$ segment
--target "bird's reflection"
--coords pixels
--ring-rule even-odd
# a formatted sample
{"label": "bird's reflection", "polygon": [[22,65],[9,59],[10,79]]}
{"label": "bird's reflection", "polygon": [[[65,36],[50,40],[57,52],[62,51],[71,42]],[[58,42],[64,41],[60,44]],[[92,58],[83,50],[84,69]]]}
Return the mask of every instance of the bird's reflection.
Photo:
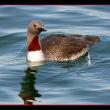
{"label": "bird's reflection", "polygon": [[36,97],[40,97],[41,96],[38,92],[38,90],[36,90],[35,85],[36,76],[35,76],[37,72],[38,71],[28,67],[25,71],[25,75],[22,80],[21,85],[21,90],[19,94],[19,95],[22,99],[24,102],[24,104],[31,104],[32,106],[33,102],[37,101],[35,99]]}

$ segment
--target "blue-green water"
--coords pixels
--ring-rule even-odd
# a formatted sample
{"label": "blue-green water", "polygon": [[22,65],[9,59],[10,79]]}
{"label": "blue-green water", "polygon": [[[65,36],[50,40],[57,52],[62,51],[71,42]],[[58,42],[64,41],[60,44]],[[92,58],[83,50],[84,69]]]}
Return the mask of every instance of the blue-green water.
{"label": "blue-green water", "polygon": [[[8,6],[0,6],[0,104],[22,104],[26,103],[26,100],[33,99],[35,98],[37,100],[32,104],[110,104],[110,11],[110,6],[70,6],[56,5],[52,6],[47,5],[43,6],[44,5],[28,6]],[[34,19],[41,20],[45,23],[44,24],[48,31],[41,34],[41,39],[46,35],[52,33],[58,33],[81,34],[98,35],[102,41],[92,47],[91,54],[92,65],[88,65],[87,57],[85,57],[76,62],[61,63],[55,62],[47,62],[43,65],[36,68],[36,73],[31,71],[32,75],[27,69],[26,58],[26,36],[27,26],[29,22]]]}

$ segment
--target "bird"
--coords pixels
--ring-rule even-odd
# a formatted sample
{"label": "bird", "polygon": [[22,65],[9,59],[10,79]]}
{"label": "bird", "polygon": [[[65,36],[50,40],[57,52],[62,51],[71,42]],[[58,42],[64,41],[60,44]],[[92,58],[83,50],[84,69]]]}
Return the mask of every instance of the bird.
{"label": "bird", "polygon": [[60,34],[58,33],[54,34],[46,35],[44,39],[40,40],[40,36],[41,32],[43,32],[47,31],[42,21],[37,20],[33,20],[29,23],[27,31],[27,60],[28,62],[32,62],[47,61],[59,61],[63,62],[68,61],[74,61],[87,53],[88,53],[92,45],[95,44],[100,41],[100,40],[99,36],[95,35],[89,35],[71,34]]}

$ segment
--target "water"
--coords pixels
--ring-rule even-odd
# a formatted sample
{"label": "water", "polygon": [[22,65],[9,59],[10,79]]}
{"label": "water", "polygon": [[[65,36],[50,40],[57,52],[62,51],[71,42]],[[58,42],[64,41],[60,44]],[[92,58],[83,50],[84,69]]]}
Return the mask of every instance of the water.
{"label": "water", "polygon": [[[13,6],[0,6],[0,104],[22,104],[26,103],[35,104],[110,104],[110,13],[109,15],[110,6],[73,6],[65,6],[61,5],[57,6],[57,5],[52,6],[47,5],[43,6],[42,5],[30,6]],[[36,71],[32,71],[28,70],[26,60],[26,36],[27,26],[29,22],[34,19],[38,19],[43,21],[48,31],[41,34],[41,39],[45,37],[45,35],[58,32],[58,33],[81,34],[97,35],[100,36],[101,42],[93,46],[90,52],[90,56],[89,59],[92,61],[89,61],[90,65],[88,65],[88,61],[88,57],[84,57],[75,62],[67,62],[63,63],[53,62],[47,62],[43,65],[39,66]],[[36,101],[32,102],[27,102],[26,100],[30,101],[36,99]]]}

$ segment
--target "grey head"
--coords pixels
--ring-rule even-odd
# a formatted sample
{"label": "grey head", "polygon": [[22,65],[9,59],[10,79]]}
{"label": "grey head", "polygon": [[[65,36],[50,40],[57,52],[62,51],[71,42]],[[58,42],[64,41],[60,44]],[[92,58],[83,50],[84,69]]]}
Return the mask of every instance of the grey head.
{"label": "grey head", "polygon": [[33,20],[29,23],[28,29],[28,33],[30,33],[34,35],[39,35],[42,31],[46,31],[46,30],[42,22],[41,21]]}
{"label": "grey head", "polygon": [[34,37],[37,36],[35,37],[39,37],[39,34],[44,31],[46,31],[46,29],[44,27],[43,23],[40,21],[36,20],[32,20],[29,24],[28,26],[27,33],[27,44],[29,45]]}

